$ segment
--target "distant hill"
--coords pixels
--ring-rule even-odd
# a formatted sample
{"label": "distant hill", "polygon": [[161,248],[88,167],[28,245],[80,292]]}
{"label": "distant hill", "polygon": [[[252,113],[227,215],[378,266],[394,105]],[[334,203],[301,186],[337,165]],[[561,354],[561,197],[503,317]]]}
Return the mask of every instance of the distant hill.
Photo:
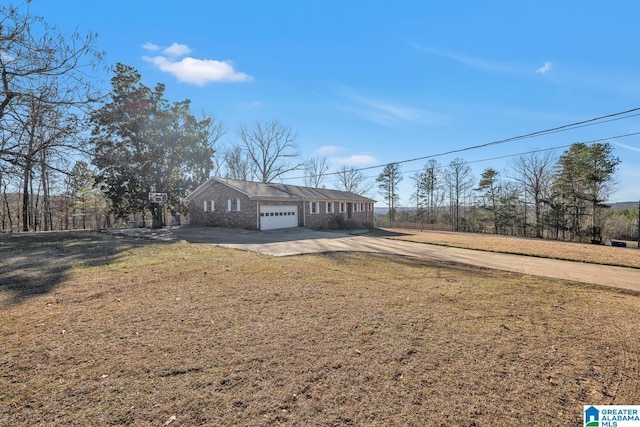
{"label": "distant hill", "polygon": [[629,210],[638,208],[638,202],[619,202],[617,203],[611,203],[610,205],[612,210],[624,210],[629,209]]}
{"label": "distant hill", "polygon": [[[388,207],[374,207],[374,215],[386,215],[388,212]],[[416,207],[397,207],[396,209],[397,213],[399,211],[414,211]]]}

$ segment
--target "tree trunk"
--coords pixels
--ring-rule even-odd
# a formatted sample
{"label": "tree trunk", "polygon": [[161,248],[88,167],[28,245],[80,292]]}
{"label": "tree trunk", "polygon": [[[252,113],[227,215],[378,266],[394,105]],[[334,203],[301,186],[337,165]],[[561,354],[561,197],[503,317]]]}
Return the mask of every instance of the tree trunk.
{"label": "tree trunk", "polygon": [[42,151],[41,170],[41,175],[43,195],[43,217],[44,223],[43,227],[44,231],[49,231],[53,229],[52,226],[53,218],[52,214],[51,203],[49,195],[49,182],[47,169],[46,160],[45,150]]}
{"label": "tree trunk", "polygon": [[30,207],[29,199],[30,195],[30,180],[31,170],[30,161],[27,161],[27,164],[25,166],[23,180],[23,186],[22,209],[22,232],[28,232],[30,223],[29,217]]}

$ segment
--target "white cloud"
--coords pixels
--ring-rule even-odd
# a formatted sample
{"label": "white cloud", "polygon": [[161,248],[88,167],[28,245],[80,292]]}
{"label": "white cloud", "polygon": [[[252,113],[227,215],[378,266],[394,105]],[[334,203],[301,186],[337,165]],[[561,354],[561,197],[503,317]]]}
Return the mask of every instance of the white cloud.
{"label": "white cloud", "polygon": [[346,148],[344,147],[333,145],[325,145],[315,150],[316,154],[321,155],[329,155],[334,154],[338,152],[346,150]]}
{"label": "white cloud", "polygon": [[552,63],[548,61],[546,62],[545,62],[543,66],[537,69],[536,72],[544,75],[552,69]]}
{"label": "white cloud", "polygon": [[511,65],[503,62],[474,57],[463,53],[451,51],[440,50],[422,46],[415,44],[411,44],[412,47],[419,50],[453,60],[469,67],[488,71],[506,73],[511,73],[515,71]]}
{"label": "white cloud", "polygon": [[242,103],[241,105],[243,108],[248,109],[261,107],[264,104],[260,101],[255,100],[257,101]]}
{"label": "white cloud", "polygon": [[374,164],[378,161],[373,157],[369,155],[363,154],[358,155],[352,155],[348,157],[343,157],[331,158],[330,161],[342,165],[361,165]]}
{"label": "white cloud", "polygon": [[158,51],[161,49],[158,45],[148,42],[141,46],[144,50],[151,51]]}
{"label": "white cloud", "polygon": [[343,86],[338,86],[337,91],[355,104],[347,106],[341,105],[340,109],[359,116],[374,122],[385,125],[392,125],[398,122],[410,122],[435,124],[440,123],[445,119],[441,115],[399,103],[387,101],[383,101],[370,98],[357,94],[352,90]]}
{"label": "white cloud", "polygon": [[[178,58],[191,53],[191,49],[186,44],[175,43],[163,49],[161,55],[151,57],[143,55],[143,59],[155,65],[159,70],[173,75],[181,82],[203,86],[211,82],[245,82],[254,80],[251,76],[245,73],[237,72],[230,61],[223,61],[211,59],[200,59],[187,56],[181,59]],[[145,50],[156,51],[161,50],[160,46],[150,43],[146,43],[143,47]]]}
{"label": "white cloud", "polygon": [[620,147],[631,151],[640,152],[640,148],[638,147],[631,146],[623,143],[615,142],[614,143],[614,144]]}
{"label": "white cloud", "polygon": [[162,56],[158,56],[151,58],[145,57],[144,59],[155,64],[162,71],[174,75],[180,82],[190,83],[202,86],[210,82],[240,82],[253,81],[252,77],[244,73],[236,72],[233,67],[229,62],[223,61],[186,57],[178,61],[172,60]]}
{"label": "white cloud", "polygon": [[177,58],[191,53],[191,49],[187,45],[174,42],[172,45],[164,49],[162,52],[166,55]]}

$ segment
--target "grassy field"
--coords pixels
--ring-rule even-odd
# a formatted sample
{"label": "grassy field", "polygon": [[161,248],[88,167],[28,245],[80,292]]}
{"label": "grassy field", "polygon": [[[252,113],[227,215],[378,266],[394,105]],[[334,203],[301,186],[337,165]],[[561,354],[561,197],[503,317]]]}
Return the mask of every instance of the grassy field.
{"label": "grassy field", "polygon": [[386,229],[397,234],[394,238],[402,240],[424,243],[502,253],[519,254],[547,258],[635,268],[640,268],[640,250],[638,250],[637,242],[625,242],[627,247],[615,247],[608,245],[600,245],[508,236],[485,233],[471,233],[429,230],[424,231],[405,229]]}
{"label": "grassy field", "polygon": [[458,265],[382,255],[346,253],[276,258],[200,244],[162,243],[93,234],[54,233],[0,237],[0,426],[36,425],[239,426],[301,425],[335,426],[350,425],[469,426],[580,425],[583,404],[639,404],[640,296],[611,289]]}

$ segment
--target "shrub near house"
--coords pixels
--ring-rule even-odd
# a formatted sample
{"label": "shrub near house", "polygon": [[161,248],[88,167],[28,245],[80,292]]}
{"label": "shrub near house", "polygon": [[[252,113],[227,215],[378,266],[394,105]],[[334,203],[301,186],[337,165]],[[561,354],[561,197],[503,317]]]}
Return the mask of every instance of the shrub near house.
{"label": "shrub near house", "polygon": [[294,227],[321,228],[358,227],[373,227],[373,218],[374,200],[353,193],[336,190],[315,188],[281,184],[242,181],[223,178],[211,178],[184,199],[189,205],[190,223],[196,225],[263,230]]}

